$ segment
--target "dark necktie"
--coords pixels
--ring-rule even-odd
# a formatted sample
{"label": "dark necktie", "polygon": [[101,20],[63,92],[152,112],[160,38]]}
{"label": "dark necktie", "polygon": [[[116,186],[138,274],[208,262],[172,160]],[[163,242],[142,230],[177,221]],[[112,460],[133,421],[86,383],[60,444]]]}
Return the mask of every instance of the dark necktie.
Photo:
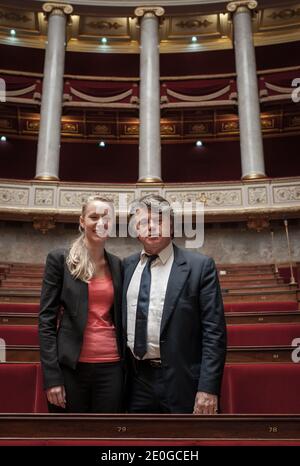
{"label": "dark necktie", "polygon": [[136,317],[135,333],[134,350],[135,355],[142,359],[147,351],[147,324],[149,304],[150,293],[151,279],[151,263],[159,256],[153,255],[148,257],[147,262],[143,270],[141,278],[137,304]]}

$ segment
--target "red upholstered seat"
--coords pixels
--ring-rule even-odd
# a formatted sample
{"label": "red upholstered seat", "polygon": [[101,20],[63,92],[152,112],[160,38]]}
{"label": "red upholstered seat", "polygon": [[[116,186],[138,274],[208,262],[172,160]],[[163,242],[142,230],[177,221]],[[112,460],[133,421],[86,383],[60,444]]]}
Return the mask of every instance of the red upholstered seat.
{"label": "red upholstered seat", "polygon": [[300,338],[300,323],[264,323],[262,324],[245,324],[227,325],[228,346],[277,346],[281,345],[286,346],[291,346],[294,338]]}
{"label": "red upholstered seat", "polygon": [[37,364],[16,364],[2,363],[0,366],[0,378],[1,382],[0,387],[0,412],[7,413],[31,413],[35,412],[36,406],[36,388]]}
{"label": "red upholstered seat", "polygon": [[242,311],[248,312],[271,311],[293,311],[297,310],[297,303],[292,301],[283,301],[281,302],[252,302],[230,303],[224,303],[225,312],[244,312]]}
{"label": "red upholstered seat", "polygon": [[290,363],[266,364],[249,364],[226,364],[222,386],[221,403],[221,409],[223,414],[300,414],[300,398],[299,394],[300,380],[300,364]]}
{"label": "red upholstered seat", "polygon": [[0,337],[5,341],[6,345],[24,345],[35,346],[39,345],[38,334],[38,330],[37,325],[2,325],[0,328]]}
{"label": "red upholstered seat", "polygon": [[8,312],[15,313],[38,313],[39,311],[39,303],[0,303],[0,313],[10,313]]}
{"label": "red upholstered seat", "polygon": [[46,413],[48,412],[45,394],[43,390],[40,364],[36,363],[2,363],[0,366],[0,412],[5,413]]}

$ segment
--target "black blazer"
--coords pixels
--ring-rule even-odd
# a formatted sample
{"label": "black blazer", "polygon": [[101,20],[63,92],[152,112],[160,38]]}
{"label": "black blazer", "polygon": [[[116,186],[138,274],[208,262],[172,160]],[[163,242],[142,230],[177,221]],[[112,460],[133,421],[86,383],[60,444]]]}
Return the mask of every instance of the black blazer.
{"label": "black blazer", "polygon": [[[226,354],[226,328],[222,298],[216,269],[213,259],[199,253],[191,252],[174,246],[174,260],[171,270],[164,303],[160,334],[160,349],[166,387],[166,395],[173,410],[179,412],[192,412],[197,390],[219,395]],[[135,254],[124,260],[123,315],[123,325],[126,332],[127,325],[127,290],[134,271],[140,259],[140,254]]]}
{"label": "black blazer", "polygon": [[[74,369],[79,358],[83,340],[83,336],[88,316],[88,284],[78,279],[74,279],[71,275],[66,264],[68,249],[58,249],[49,253],[47,257],[40,302],[39,325],[40,354],[44,378],[44,387],[48,388],[64,384],[62,372],[60,368],[60,363]],[[121,309],[122,277],[122,268],[120,259],[109,253],[105,252],[112,276],[114,291],[114,303],[111,310],[113,322],[116,328],[117,345],[121,360],[124,356],[124,342],[122,326]],[[63,312],[59,327],[57,329],[58,318],[61,308]]]}

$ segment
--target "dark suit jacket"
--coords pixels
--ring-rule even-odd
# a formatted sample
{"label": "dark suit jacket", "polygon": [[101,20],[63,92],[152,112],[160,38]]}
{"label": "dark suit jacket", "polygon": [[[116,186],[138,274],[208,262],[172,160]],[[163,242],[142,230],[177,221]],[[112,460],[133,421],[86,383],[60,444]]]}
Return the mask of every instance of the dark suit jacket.
{"label": "dark suit jacket", "polygon": [[[83,336],[88,316],[88,284],[72,277],[66,264],[67,249],[58,249],[48,253],[46,264],[41,294],[39,320],[40,353],[44,379],[45,388],[64,384],[62,372],[60,368],[60,363],[74,369],[79,358],[83,340]],[[116,328],[117,344],[121,358],[124,358],[124,342],[122,326],[121,309],[122,277],[121,260],[110,253],[105,252],[111,272],[114,289],[114,303],[111,310],[112,318]],[[58,331],[57,329],[58,317],[62,307],[63,312]]]}
{"label": "dark suit jacket", "polygon": [[[160,349],[167,394],[171,407],[178,412],[192,412],[197,390],[219,395],[226,354],[226,330],[222,298],[216,269],[213,259],[203,255],[178,248],[174,244],[174,259],[167,287],[163,310],[160,335]],[[124,260],[123,315],[123,324],[126,331],[127,324],[127,302],[126,298],[128,287],[134,271],[140,259],[140,254],[135,254]]]}

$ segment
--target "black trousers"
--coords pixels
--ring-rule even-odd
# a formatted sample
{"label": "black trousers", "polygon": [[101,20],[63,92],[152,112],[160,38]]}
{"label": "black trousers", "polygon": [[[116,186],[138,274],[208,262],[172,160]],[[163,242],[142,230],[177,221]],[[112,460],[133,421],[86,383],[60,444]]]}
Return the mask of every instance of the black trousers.
{"label": "black trousers", "polygon": [[172,413],[172,409],[170,407],[168,402],[167,389],[163,375],[163,371],[161,365],[152,365],[150,361],[138,361],[131,358],[130,373],[127,383],[127,408],[129,413]]}
{"label": "black trousers", "polygon": [[118,413],[123,411],[124,377],[123,365],[120,361],[115,363],[78,363],[75,370],[65,366],[61,365],[61,369],[63,373],[66,393],[66,407],[64,410],[48,403],[49,412],[84,413]]}

